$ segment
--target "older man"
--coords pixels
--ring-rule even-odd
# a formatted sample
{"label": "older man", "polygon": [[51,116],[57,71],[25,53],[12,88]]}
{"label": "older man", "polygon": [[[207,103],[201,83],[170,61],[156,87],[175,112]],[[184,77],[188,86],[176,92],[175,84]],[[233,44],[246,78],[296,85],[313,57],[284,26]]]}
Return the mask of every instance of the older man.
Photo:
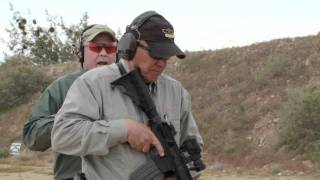
{"label": "older man", "polygon": [[[83,157],[83,170],[88,180],[100,180],[104,179],[117,180],[128,180],[131,174],[148,161],[151,146],[155,147],[161,156],[166,155],[158,139],[148,126],[148,118],[134,103],[117,88],[113,88],[110,83],[121,77],[120,68],[116,64],[108,66],[97,68],[85,74],[75,81],[70,90],[62,107],[56,116],[52,135],[53,149],[62,153]],[[150,87],[150,93],[160,115],[174,126],[177,132],[175,139],[179,146],[190,136],[196,137],[197,141],[202,145],[202,140],[195,121],[192,115],[190,97],[188,93],[179,82],[162,73],[166,67],[168,58],[175,56],[184,59],[185,55],[174,42],[174,33],[172,25],[160,14],[151,11],[141,14],[128,27],[126,32],[119,42],[119,56],[123,58],[119,62],[126,72],[139,68],[146,84]],[[163,175],[159,175],[153,179],[164,179]]]}

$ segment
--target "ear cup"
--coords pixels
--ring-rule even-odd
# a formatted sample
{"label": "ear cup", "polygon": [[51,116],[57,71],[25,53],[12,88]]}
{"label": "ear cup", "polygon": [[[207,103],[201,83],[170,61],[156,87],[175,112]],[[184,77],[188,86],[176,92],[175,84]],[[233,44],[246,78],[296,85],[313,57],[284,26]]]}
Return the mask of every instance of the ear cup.
{"label": "ear cup", "polygon": [[83,39],[83,35],[86,31],[90,29],[96,25],[98,24],[93,24],[91,25],[90,25],[81,31],[80,36],[80,40],[79,45],[80,43],[79,47],[80,55],[79,60],[81,64],[82,67],[84,60],[84,50]]}
{"label": "ear cup", "polygon": [[122,58],[129,61],[132,60],[135,54],[137,47],[137,42],[136,38],[133,33],[129,33],[131,32],[127,33],[126,33],[123,35],[118,43],[117,52],[117,57],[118,59]]}
{"label": "ear cup", "polygon": [[140,37],[140,33],[138,29],[151,17],[154,16],[161,16],[161,15],[154,11],[148,11],[144,13],[135,18],[131,24],[126,28],[126,33],[123,35],[118,43],[117,50],[117,60],[118,62],[121,58],[129,61],[132,60],[136,52],[137,46],[137,41]]}
{"label": "ear cup", "polygon": [[80,56],[80,60],[79,58],[80,63],[83,63],[84,61],[84,47],[82,43],[80,43],[80,49],[79,47]]}

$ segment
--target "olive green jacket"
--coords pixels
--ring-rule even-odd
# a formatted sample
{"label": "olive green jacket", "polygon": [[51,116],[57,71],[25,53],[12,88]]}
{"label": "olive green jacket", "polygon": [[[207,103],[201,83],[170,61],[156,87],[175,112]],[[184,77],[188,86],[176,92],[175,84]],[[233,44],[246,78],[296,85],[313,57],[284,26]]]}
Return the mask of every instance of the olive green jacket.
{"label": "olive green jacket", "polygon": [[[28,122],[24,125],[22,137],[23,138],[23,142],[30,150],[39,151],[44,151],[51,147],[51,131],[53,126],[53,122],[56,114],[62,105],[68,91],[70,87],[77,77],[81,76],[85,71],[81,69],[77,71],[66,75],[56,80],[46,89],[38,100],[35,106],[34,106]],[[55,156],[54,171],[54,175],[55,179],[63,179],[72,178],[77,172],[81,172],[81,158],[76,156],[71,156],[57,153]]]}

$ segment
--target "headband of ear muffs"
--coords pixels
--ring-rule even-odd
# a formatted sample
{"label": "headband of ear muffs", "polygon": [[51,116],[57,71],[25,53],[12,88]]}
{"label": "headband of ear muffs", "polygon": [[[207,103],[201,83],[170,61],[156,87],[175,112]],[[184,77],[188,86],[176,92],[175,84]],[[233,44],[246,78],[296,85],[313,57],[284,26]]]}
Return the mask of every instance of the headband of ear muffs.
{"label": "headband of ear muffs", "polygon": [[129,61],[132,60],[136,52],[137,46],[138,46],[137,42],[140,38],[140,33],[138,30],[148,19],[154,16],[162,16],[154,11],[148,11],[144,13],[135,18],[131,24],[127,26],[125,34],[122,36],[118,43],[117,52],[117,61],[121,58]]}

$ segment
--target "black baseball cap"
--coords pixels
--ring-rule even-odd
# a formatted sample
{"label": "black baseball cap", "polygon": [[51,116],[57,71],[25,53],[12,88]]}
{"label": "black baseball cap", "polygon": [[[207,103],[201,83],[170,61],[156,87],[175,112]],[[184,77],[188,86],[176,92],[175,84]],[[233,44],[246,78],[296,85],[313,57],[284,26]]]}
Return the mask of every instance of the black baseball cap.
{"label": "black baseball cap", "polygon": [[[172,25],[161,15],[156,13],[157,14],[153,15],[145,21],[143,23],[138,29],[139,35],[139,39],[142,40],[146,41],[147,45],[148,45],[150,54],[154,57],[162,58],[164,59],[168,59],[173,56],[176,56],[181,59],[186,57],[184,56],[186,56],[184,52],[175,44],[174,39],[174,30]],[[141,16],[145,16],[147,12],[144,13],[140,15]],[[151,12],[155,13],[154,11]],[[140,17],[138,16],[138,17],[136,19]]]}

